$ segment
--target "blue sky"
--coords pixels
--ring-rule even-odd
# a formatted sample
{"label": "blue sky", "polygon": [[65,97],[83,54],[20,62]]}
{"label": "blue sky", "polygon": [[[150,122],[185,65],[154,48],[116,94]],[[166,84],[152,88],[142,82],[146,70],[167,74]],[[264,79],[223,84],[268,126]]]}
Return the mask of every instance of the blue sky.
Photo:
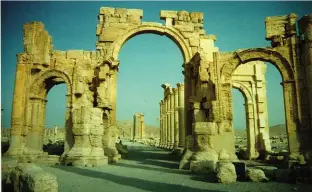
{"label": "blue sky", "polygon": [[[77,49],[90,50],[95,50],[96,38],[95,32],[99,10],[102,6],[111,7],[143,9],[143,21],[163,22],[159,19],[160,10],[182,10],[204,12],[204,28],[208,34],[214,34],[218,37],[215,45],[222,51],[233,51],[239,48],[264,47],[269,46],[269,42],[265,40],[265,31],[264,20],[266,16],[283,15],[296,12],[300,17],[312,10],[312,2],[128,2],[105,2],[1,2],[1,108],[3,108],[2,123],[3,127],[10,127],[12,102],[16,65],[16,54],[23,51],[23,24],[33,21],[42,21],[53,40],[54,49],[61,50]],[[177,82],[183,82],[182,67],[183,58],[177,46],[168,37],[149,34],[143,34],[132,38],[124,44],[119,54],[120,64],[120,71],[118,75],[117,106],[117,120],[131,120],[134,112],[141,112],[145,114],[145,123],[158,126],[156,119],[159,115],[159,102],[163,95],[163,91],[160,85],[167,82],[175,86]],[[268,68],[267,79],[269,111],[269,125],[284,123],[283,100],[280,74],[274,66],[269,63]],[[65,103],[66,85],[58,85],[51,89],[48,95],[46,126],[51,127],[56,124],[62,127],[65,121]],[[245,114],[243,106],[243,98],[240,92],[233,90],[234,116],[234,128],[245,128]]]}

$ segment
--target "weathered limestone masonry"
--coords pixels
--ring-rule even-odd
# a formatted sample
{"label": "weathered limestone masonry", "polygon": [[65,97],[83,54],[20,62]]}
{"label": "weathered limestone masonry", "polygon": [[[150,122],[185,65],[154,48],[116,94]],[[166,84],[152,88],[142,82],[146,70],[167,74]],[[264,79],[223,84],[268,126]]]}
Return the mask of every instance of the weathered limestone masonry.
{"label": "weathered limestone masonry", "polygon": [[[214,60],[215,64],[218,68],[218,73],[220,77],[217,88],[218,90],[219,110],[223,112],[218,116],[229,122],[232,122],[231,91],[231,80],[233,72],[237,67],[250,61],[254,61],[259,60],[271,63],[276,66],[280,73],[281,73],[285,108],[286,126],[287,127],[290,159],[297,159],[299,155],[304,155],[306,159],[311,159],[311,145],[308,145],[312,135],[311,118],[311,106],[308,105],[312,102],[308,92],[310,83],[306,73],[308,67],[307,59],[311,54],[311,49],[307,49],[309,42],[309,38],[303,40],[297,35],[296,26],[297,14],[290,14],[282,16],[267,17],[265,21],[266,33],[266,39],[271,41],[271,47],[263,48],[256,48],[234,51],[236,52],[214,53]],[[311,14],[300,20],[302,29],[301,33],[307,36],[310,30],[305,30],[307,26],[311,26],[311,20],[305,18],[311,18]],[[264,97],[260,96],[257,102],[265,103]],[[265,105],[260,106],[260,111],[265,111]],[[257,83],[257,87],[262,84]]]}
{"label": "weathered limestone masonry", "polygon": [[[46,95],[53,86],[62,83],[66,83],[67,89],[66,134],[65,151],[61,158],[63,163],[75,165],[99,165],[117,161],[120,156],[115,147],[116,138],[118,134],[116,126],[116,114],[117,76],[119,64],[118,55],[123,44],[129,39],[139,34],[150,33],[167,36],[175,42],[182,52],[184,61],[183,65],[185,78],[184,87],[185,136],[186,136],[185,156],[181,161],[199,165],[203,162],[210,161],[214,162],[225,158],[231,160],[235,160],[234,147],[234,135],[232,125],[232,97],[231,93],[232,85],[231,80],[233,72],[239,65],[255,60],[268,61],[273,63],[281,73],[283,80],[284,95],[286,114],[286,121],[289,138],[289,146],[291,154],[311,154],[311,146],[308,141],[311,140],[311,88],[308,84],[311,60],[310,37],[311,15],[303,18],[300,32],[305,36],[304,41],[296,35],[296,14],[291,14],[286,16],[270,17],[266,18],[267,38],[272,41],[272,47],[266,48],[256,48],[224,53],[220,53],[214,45],[215,35],[207,35],[203,27],[203,14],[199,12],[175,11],[160,11],[160,18],[165,20],[165,25],[153,22],[142,22],[143,11],[138,9],[129,9],[101,7],[96,32],[97,38],[96,51],[71,50],[67,51],[53,50],[52,39],[41,22],[32,22],[24,25],[24,52],[17,55],[17,67],[13,102],[10,147],[6,155],[13,157],[22,157],[34,161],[41,158],[45,117]],[[176,144],[173,130],[174,124],[174,109],[171,103],[173,95],[171,99],[167,98],[164,107],[168,111],[162,125],[167,134],[166,147],[173,148]]]}
{"label": "weathered limestone masonry", "polygon": [[269,134],[268,111],[267,104],[266,83],[265,79],[266,69],[266,65],[261,61],[252,61],[246,65],[242,65],[237,68],[234,73],[232,77],[232,86],[237,89],[241,92],[245,100],[246,123],[247,133],[247,155],[249,159],[256,159],[261,153],[265,153],[271,151],[271,147],[270,143]]}
{"label": "weathered limestone masonry", "polygon": [[[271,151],[271,147],[269,137],[269,131],[268,118],[265,75],[266,69],[266,65],[261,61],[253,61],[246,65],[239,66],[235,71],[232,77],[232,86],[240,91],[243,95],[245,99],[246,114],[247,122],[246,121],[247,129],[247,140],[248,156],[250,159],[254,159],[258,157],[260,152],[267,152]],[[170,85],[168,84],[163,84],[162,86],[164,89],[164,101],[169,94],[174,94],[175,122],[174,132],[175,138],[174,143],[179,142],[178,146],[184,148],[185,144],[181,141],[185,141],[185,133],[182,132],[186,130],[183,125],[184,121],[184,111],[180,113],[180,117],[178,110],[184,110],[183,107],[184,106],[182,98],[184,94],[183,84],[177,84],[178,88],[172,88],[173,93],[169,93]],[[164,127],[163,128],[161,123],[160,130],[161,137],[164,137],[164,135],[162,135]],[[259,97],[263,98],[263,102],[259,101]],[[163,117],[162,110],[160,116]],[[176,136],[180,133],[180,138]],[[263,111],[259,110],[262,106]],[[165,138],[163,138],[163,141],[166,142]],[[163,144],[161,142],[161,147]],[[180,100],[178,99],[180,96]]]}
{"label": "weathered limestone masonry", "polygon": [[163,117],[165,120],[165,133],[166,137],[164,141],[164,147],[168,149],[174,149],[174,147],[176,147],[175,143],[176,143],[174,135],[175,135],[174,130],[175,132],[174,125],[174,108],[173,110],[174,104],[173,106],[174,102],[173,90],[170,84],[162,84],[161,86],[164,90],[164,100],[163,98],[164,106],[165,106],[162,112],[163,113]]}
{"label": "weathered limestone masonry", "polygon": [[145,130],[144,115],[140,113],[135,113],[133,117],[133,127],[131,131],[131,139],[134,140],[143,140],[145,137]]}
{"label": "weathered limestone masonry", "polygon": [[302,79],[300,85],[298,82],[298,86],[302,86],[303,87],[298,87],[300,94],[297,99],[302,102],[300,106],[301,110],[298,115],[301,121],[305,123],[299,123],[300,127],[300,151],[304,152],[309,151],[309,156],[312,160],[312,149],[310,142],[312,138],[312,14],[310,14],[305,16],[299,20],[299,33],[302,37],[301,42],[301,47],[300,51],[301,51],[300,59],[301,65],[298,70],[299,70],[298,75],[297,73],[298,78]]}
{"label": "weathered limestone masonry", "polygon": [[[180,152],[183,150],[185,143],[185,138],[184,115],[184,91],[182,83],[178,83],[176,88],[172,88],[170,84],[162,84],[161,86],[164,90],[164,99],[160,103],[160,137],[161,139],[160,146],[166,148],[172,149],[176,152]],[[163,103],[167,103],[169,100],[170,108],[163,108]],[[169,114],[170,122],[167,127],[166,124],[167,114]],[[167,130],[169,130],[170,137],[167,137]],[[165,144],[169,143],[169,147]]]}

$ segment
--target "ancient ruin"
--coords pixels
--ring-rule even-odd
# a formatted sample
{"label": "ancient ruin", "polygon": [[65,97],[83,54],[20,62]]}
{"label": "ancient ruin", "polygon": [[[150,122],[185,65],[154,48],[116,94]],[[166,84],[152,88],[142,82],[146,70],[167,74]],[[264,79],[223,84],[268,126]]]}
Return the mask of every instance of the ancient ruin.
{"label": "ancient ruin", "polygon": [[[118,54],[123,44],[131,38],[139,34],[150,33],[167,36],[179,46],[183,56],[183,65],[184,83],[172,88],[164,83],[165,97],[161,102],[161,146],[171,149],[184,149],[180,167],[187,167],[195,171],[207,171],[215,169],[218,161],[235,161],[237,158],[235,154],[232,107],[232,87],[237,88],[244,92],[247,99],[248,124],[250,132],[250,142],[256,142],[250,145],[250,158],[256,157],[258,152],[270,150],[267,132],[267,115],[263,67],[256,67],[248,62],[255,61],[270,62],[279,70],[282,80],[289,148],[289,159],[295,161],[303,157],[311,164],[312,148],[310,142],[312,138],[312,62],[311,52],[312,36],[312,15],[306,15],[298,21],[299,32],[296,27],[297,15],[293,14],[282,16],[267,17],[265,21],[266,39],[271,41],[271,47],[261,47],[238,50],[231,52],[220,52],[214,45],[217,36],[205,32],[203,28],[203,13],[197,12],[160,10],[160,17],[166,23],[142,22],[143,11],[139,9],[129,9],[101,7],[98,18],[96,51],[73,50],[63,51],[53,49],[52,38],[41,22],[32,22],[24,24],[24,53],[17,53],[17,68],[14,92],[10,146],[6,156],[25,159],[29,162],[41,161],[45,155],[42,150],[44,130],[46,99],[47,94],[54,85],[65,83],[67,87],[67,105],[64,152],[60,158],[62,164],[96,166],[118,161],[120,157],[115,146],[118,135],[116,124],[116,84],[119,65]],[[255,67],[255,79],[241,79],[240,66],[246,65],[246,69]],[[217,165],[221,170],[232,165]]]}
{"label": "ancient ruin", "polygon": [[136,113],[135,115],[134,113],[133,120],[133,127],[131,131],[131,139],[134,140],[143,140],[145,137],[145,128],[144,119],[144,115],[140,113]]}
{"label": "ancient ruin", "polygon": [[164,97],[160,103],[160,146],[164,148],[171,149],[175,151],[180,151],[184,149],[185,142],[184,113],[184,87],[183,83],[178,83],[176,88],[172,88],[170,84],[162,84],[161,86],[164,90]]}
{"label": "ancient ruin", "polygon": [[[248,63],[248,65],[242,65],[237,68],[233,74],[232,79],[232,87],[237,89],[242,93],[245,100],[245,104],[247,121],[247,155],[248,159],[256,159],[260,153],[267,153],[271,151],[271,147],[269,137],[268,112],[267,108],[266,87],[265,75],[266,69],[266,65],[261,61],[253,61]],[[185,145],[185,129],[183,125],[184,121],[184,85],[181,83],[177,83],[177,88],[173,88],[168,84],[162,84],[164,91],[164,98],[160,103],[160,133],[161,137],[160,146],[169,149],[178,149],[178,147],[183,149]]]}
{"label": "ancient ruin", "polygon": [[266,66],[263,62],[259,61],[254,61],[247,64],[237,67],[232,77],[232,87],[238,89],[242,93],[245,100],[245,106],[247,126],[247,155],[249,159],[256,159],[260,153],[267,153],[271,151],[271,147],[269,137],[268,109],[267,105],[266,84],[265,74],[266,72]]}

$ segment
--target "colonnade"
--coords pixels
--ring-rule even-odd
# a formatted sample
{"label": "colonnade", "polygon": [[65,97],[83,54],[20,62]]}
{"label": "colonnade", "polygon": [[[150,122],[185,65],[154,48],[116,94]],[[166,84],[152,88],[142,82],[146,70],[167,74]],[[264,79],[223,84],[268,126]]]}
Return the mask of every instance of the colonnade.
{"label": "colonnade", "polygon": [[144,139],[145,135],[145,130],[144,115],[140,113],[135,113],[133,117],[133,127],[130,134],[131,140],[140,140]]}
{"label": "colonnade", "polygon": [[161,86],[164,90],[164,98],[160,102],[160,116],[159,120],[160,124],[160,147],[176,150],[183,149],[185,145],[185,129],[184,106],[184,83],[178,83],[176,88],[172,88],[170,84],[162,84]]}

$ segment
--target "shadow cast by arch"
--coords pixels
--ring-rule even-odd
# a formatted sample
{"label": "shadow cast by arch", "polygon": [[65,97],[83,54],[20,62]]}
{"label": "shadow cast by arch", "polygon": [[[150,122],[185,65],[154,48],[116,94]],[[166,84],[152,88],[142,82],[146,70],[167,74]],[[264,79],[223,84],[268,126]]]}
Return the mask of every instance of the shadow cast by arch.
{"label": "shadow cast by arch", "polygon": [[[138,189],[150,191],[159,191],[163,192],[170,191],[181,191],[185,192],[189,191],[196,192],[200,192],[204,190],[181,185],[164,183],[154,182],[140,179],[136,178],[127,177],[114,175],[109,173],[100,172],[92,170],[80,168],[79,167],[59,166],[53,166],[56,168],[60,169],[64,171],[70,172],[89,177],[98,178],[112,182],[116,183],[116,184],[128,186],[137,188]],[[215,190],[206,190],[204,191],[211,192],[218,192]]]}
{"label": "shadow cast by arch", "polygon": [[137,165],[122,163],[116,163],[118,164],[114,164],[113,166],[129,168],[138,169],[142,169],[152,171],[156,171],[169,173],[180,174],[190,175],[191,173],[189,171],[183,170],[179,170],[174,168],[170,169],[169,168],[165,169],[167,168],[163,168],[157,167],[158,168],[152,167],[151,167],[143,165]]}

